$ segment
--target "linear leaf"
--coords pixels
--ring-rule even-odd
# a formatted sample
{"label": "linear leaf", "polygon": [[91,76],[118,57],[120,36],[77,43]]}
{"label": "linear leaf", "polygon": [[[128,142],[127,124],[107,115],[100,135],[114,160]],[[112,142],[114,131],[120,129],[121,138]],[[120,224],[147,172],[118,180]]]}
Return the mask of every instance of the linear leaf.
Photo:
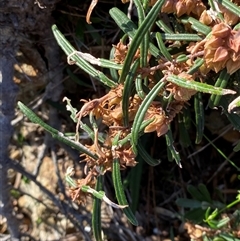
{"label": "linear leaf", "polygon": [[228,0],[220,0],[216,1],[219,2],[221,4],[230,11],[235,14],[239,16],[240,16],[240,7],[239,7],[235,4],[231,2]]}
{"label": "linear leaf", "polygon": [[145,98],[141,104],[137,112],[132,126],[132,129],[131,134],[132,132],[131,141],[133,150],[135,153],[135,154],[137,153],[137,149],[136,146],[137,146],[140,129],[142,123],[147,110],[151,104],[152,102],[158,94],[160,90],[164,87],[165,83],[164,81],[159,81],[151,90]]}
{"label": "linear leaf", "polygon": [[131,64],[135,54],[141,43],[145,35],[149,30],[155,21],[164,2],[164,0],[158,0],[149,12],[148,14],[137,31],[131,42],[131,44],[130,46],[126,57],[124,63],[119,82],[122,83],[124,82],[127,75],[129,71],[130,67]]}
{"label": "linear leaf", "polygon": [[[176,33],[178,34],[161,33],[161,36],[163,40],[181,41],[189,41],[187,42],[196,41],[201,41],[202,39],[199,35],[195,34],[182,34]],[[151,37],[155,37],[156,33],[152,33],[151,36]]]}
{"label": "linear leaf", "polygon": [[173,144],[174,142],[171,129],[170,130],[170,126],[169,129],[167,133],[165,135],[166,142],[168,149],[171,154],[172,158],[170,159],[174,158],[177,165],[181,168],[182,168],[181,161],[181,159],[179,153],[175,148]]}
{"label": "linear leaf", "polygon": [[135,78],[136,78],[136,72],[139,66],[140,61],[138,58],[133,64],[130,71],[129,72],[126,78],[124,85],[122,101],[122,105],[123,119],[123,123],[125,127],[128,127],[129,123],[129,117],[128,113],[129,109],[129,100],[131,92],[131,87]]}
{"label": "linear leaf", "polygon": [[196,138],[195,143],[198,144],[202,141],[204,127],[205,121],[204,115],[204,111],[202,99],[202,95],[201,92],[199,92],[194,95],[194,108],[195,112],[196,130]]}
{"label": "linear leaf", "polygon": [[[120,171],[120,164],[119,159],[115,158],[113,161],[113,164],[112,177],[115,191],[117,200],[120,205],[128,205],[128,204],[123,188]],[[136,226],[138,225],[138,223],[132,211],[129,206],[125,208],[124,207],[123,211],[131,223]]]}
{"label": "linear leaf", "polygon": [[115,87],[116,85],[116,83],[111,80],[105,75],[100,71],[96,69],[90,64],[85,60],[76,54],[72,55],[72,54],[77,52],[76,50],[65,37],[58,29],[56,25],[53,25],[52,28],[53,33],[59,45],[63,50],[66,54],[68,56],[73,55],[71,57],[75,62],[76,60],[76,65],[80,67],[82,69],[87,73],[100,81],[104,84],[110,87]]}
{"label": "linear leaf", "polygon": [[[93,233],[96,240],[97,241],[102,241],[101,226],[101,200],[96,197],[94,197],[93,207],[92,220]],[[99,177],[98,175],[97,181],[95,186],[95,190],[98,191],[102,190],[103,186],[102,187],[103,177],[101,174]]]}
{"label": "linear leaf", "polygon": [[82,152],[95,159],[98,159],[98,156],[90,151],[85,146],[80,143],[74,141],[65,136],[64,135],[64,134],[53,128],[40,119],[35,113],[22,103],[23,102],[18,101],[18,106],[23,113],[34,123],[38,124],[51,134],[53,138],[54,138],[81,152]]}
{"label": "linear leaf", "polygon": [[138,153],[141,158],[147,163],[151,166],[155,166],[160,164],[161,162],[161,160],[154,159],[154,158],[150,156],[148,152],[147,152],[145,148],[142,144],[141,141],[140,141],[137,146]]}
{"label": "linear leaf", "polygon": [[[112,8],[109,12],[111,16],[122,31],[127,34],[130,38],[133,38],[135,35],[137,31],[137,26],[126,16],[127,15],[117,8]],[[157,49],[158,48],[151,43],[150,44],[149,49],[151,54],[156,57],[160,56],[160,51]]]}
{"label": "linear leaf", "polygon": [[[215,83],[214,87],[218,87],[225,88],[227,86],[229,78],[230,78],[230,74],[227,73],[227,69],[226,68],[222,70],[216,82]],[[215,108],[213,107],[218,106],[219,102],[220,102],[221,96],[211,95],[209,99],[208,106],[211,108]]]}
{"label": "linear leaf", "polygon": [[179,77],[174,75],[170,75],[172,76],[167,77],[167,80],[179,86],[189,89],[191,89],[205,93],[213,94],[218,95],[235,94],[236,92],[232,90],[228,89],[224,89],[219,87],[215,87],[207,84],[194,81],[190,81]]}
{"label": "linear leaf", "polygon": [[191,24],[191,28],[202,34],[207,35],[211,32],[211,28],[200,22],[194,18],[189,16],[185,16],[181,18],[181,20],[184,24],[189,23]]}

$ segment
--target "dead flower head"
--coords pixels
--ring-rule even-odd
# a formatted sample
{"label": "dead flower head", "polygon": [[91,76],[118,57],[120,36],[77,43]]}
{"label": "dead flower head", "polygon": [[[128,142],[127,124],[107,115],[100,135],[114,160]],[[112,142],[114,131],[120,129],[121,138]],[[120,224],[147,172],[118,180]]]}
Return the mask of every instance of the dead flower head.
{"label": "dead flower head", "polygon": [[[113,46],[115,49],[114,58],[114,62],[117,63],[121,64],[124,63],[126,55],[127,55],[128,50],[129,46],[124,44],[121,40],[117,45],[113,45]],[[136,53],[135,52],[134,60],[140,57],[140,52],[138,49]]]}
{"label": "dead flower head", "polygon": [[200,16],[202,12],[206,9],[205,5],[203,4],[201,0],[166,0],[163,6],[161,11],[165,13],[174,13],[179,17],[185,14],[189,15],[192,14],[197,15],[195,16]]}
{"label": "dead flower head", "polygon": [[[92,108],[85,108],[85,107],[79,112],[83,112],[86,113],[86,109],[88,110],[88,114],[92,111],[96,119],[102,118],[102,122],[106,125],[110,127],[111,126],[122,126],[123,124],[122,102],[122,99],[123,85],[118,85],[116,88],[112,89],[103,97],[99,99],[88,102],[88,106]],[[130,103],[129,108],[129,121],[133,121],[134,118],[140,104],[141,104],[141,99],[137,96],[139,95],[133,95],[135,96],[131,97],[129,103]],[[95,102],[98,104],[91,104],[91,102]]]}
{"label": "dead flower head", "polygon": [[166,121],[166,117],[165,113],[162,109],[162,107],[158,104],[152,104],[148,109],[144,119],[146,120],[153,119],[153,120],[144,130],[145,133],[148,133],[156,131],[158,136],[159,137],[163,135],[168,131],[168,127]]}
{"label": "dead flower head", "polygon": [[233,30],[227,25],[223,23],[221,23],[214,26],[212,30],[212,34],[210,38],[206,42],[204,46],[204,57],[207,68],[215,71],[216,73],[226,67],[229,74],[231,74],[238,70],[240,67],[240,30],[237,31]]}
{"label": "dead flower head", "polygon": [[82,187],[84,186],[88,186],[92,188],[94,188],[96,180],[92,172],[89,172],[86,178],[80,179],[76,181],[77,187],[70,187],[68,191],[69,191],[69,194],[72,200],[77,202],[79,204],[86,204],[86,199],[89,194],[87,193],[82,191]]}
{"label": "dead flower head", "polygon": [[157,136],[159,137],[167,133],[168,129],[168,126],[175,116],[180,112],[184,105],[184,101],[174,101],[169,105],[167,110],[163,110],[160,104],[158,103],[154,103],[149,107],[145,116],[144,120],[155,119],[145,128],[144,132],[147,133],[156,131],[157,132]]}
{"label": "dead flower head", "polygon": [[[121,167],[125,168],[128,166],[134,166],[138,163],[135,160],[135,155],[132,150],[130,143],[127,144],[119,147],[116,147],[113,151],[113,148],[112,141],[115,136],[117,131],[113,131],[109,130],[110,136],[108,134],[108,136],[105,143],[100,145],[96,140],[93,145],[86,147],[90,150],[98,155],[98,159],[97,160],[90,157],[85,154],[81,155],[85,157],[83,161],[85,162],[89,169],[95,169],[99,167],[103,168],[101,169],[102,173],[104,173],[112,170],[113,160],[115,158],[119,158]],[[124,138],[124,137],[129,133],[122,130],[121,131],[120,139]]]}

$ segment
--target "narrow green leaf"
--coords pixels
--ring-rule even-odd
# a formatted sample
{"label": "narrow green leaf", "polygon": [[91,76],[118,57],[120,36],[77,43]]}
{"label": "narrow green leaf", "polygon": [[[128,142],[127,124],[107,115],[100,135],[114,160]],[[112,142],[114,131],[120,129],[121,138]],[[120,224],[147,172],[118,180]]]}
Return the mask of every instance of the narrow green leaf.
{"label": "narrow green leaf", "polygon": [[160,164],[161,162],[161,160],[159,160],[152,158],[146,150],[144,146],[142,145],[141,141],[139,141],[137,146],[138,154],[143,160],[151,166],[155,166]]}
{"label": "narrow green leaf", "polygon": [[189,58],[186,54],[182,54],[178,56],[177,55],[176,61],[177,63],[186,62]]}
{"label": "narrow green leaf", "polygon": [[189,89],[191,89],[205,93],[213,94],[218,95],[222,95],[233,94],[237,93],[235,91],[228,89],[224,89],[219,87],[215,87],[211,85],[194,81],[189,81],[187,80],[174,75],[170,75],[172,76],[167,77],[167,80],[179,86]]}
{"label": "narrow green leaf", "polygon": [[[127,15],[117,8],[112,8],[109,13],[121,30],[125,33],[131,38],[133,38],[135,35],[137,31],[137,26],[126,16]],[[159,57],[160,56],[160,52],[151,42],[149,48],[151,54],[155,57]]]}
{"label": "narrow green leaf", "polygon": [[[96,240],[97,241],[102,241],[102,237],[101,222],[101,200],[96,197],[94,197],[93,208],[92,218],[92,222],[93,234]],[[103,181],[103,176],[101,175],[99,175],[97,179],[97,180],[95,188],[96,191],[99,191],[103,189],[102,183]]]}
{"label": "narrow green leaf", "polygon": [[181,18],[181,21],[185,24],[189,23],[191,24],[191,28],[197,31],[198,32],[203,34],[207,36],[211,31],[211,28],[200,22],[194,18],[189,16],[186,16],[185,14],[185,16]]}
{"label": "narrow green leaf", "polygon": [[135,167],[131,168],[129,175],[129,187],[131,195],[132,200],[131,203],[131,210],[135,213],[137,209],[139,202],[139,197],[141,186],[141,182],[143,167],[144,162],[141,157],[137,157],[137,159],[136,159],[138,163]]}
{"label": "narrow green leaf", "polygon": [[183,108],[181,112],[183,116],[183,121],[186,128],[188,131],[191,127],[192,120],[191,117],[191,112],[190,108]]}
{"label": "narrow green leaf", "polygon": [[170,126],[169,129],[167,133],[165,134],[166,142],[168,148],[172,156],[175,160],[177,165],[181,168],[182,168],[180,155],[179,154],[176,150],[173,144],[174,142],[171,129],[170,130]]}
{"label": "narrow green leaf", "polygon": [[216,0],[208,0],[209,5],[212,11],[213,13],[214,11],[215,18],[221,21],[221,22],[225,22],[222,12],[220,11],[218,6],[215,1]]}
{"label": "narrow green leaf", "polygon": [[216,220],[208,220],[207,223],[212,229],[217,229],[218,227],[217,228],[218,221]]}
{"label": "narrow green leaf", "polygon": [[214,237],[212,241],[227,241],[224,239],[219,237],[215,237],[215,239]]}
{"label": "narrow green leaf", "polygon": [[84,185],[83,185],[81,189],[84,193],[85,192],[92,194],[95,197],[103,201],[109,205],[114,208],[121,209],[122,209],[128,206],[129,205],[119,205],[113,202],[106,196],[104,191],[100,190],[101,191],[96,191],[96,190],[88,186]]}
{"label": "narrow green leaf", "polygon": [[[119,159],[115,158],[113,161],[113,164],[112,177],[115,191],[117,200],[120,205],[128,205],[128,204],[123,188],[122,179],[121,181],[120,164]],[[129,206],[125,208],[124,207],[123,211],[131,223],[136,226],[138,225],[138,223],[132,211]]]}
{"label": "narrow green leaf", "polygon": [[224,218],[220,220],[215,220],[215,219],[218,214],[216,211],[216,215],[214,214],[213,213],[213,218],[206,220],[204,221],[208,223],[210,227],[215,229],[219,229],[225,226],[229,223],[230,219],[229,217]]}
{"label": "narrow green leaf", "polygon": [[173,162],[174,158],[171,152],[170,148],[167,148],[167,158],[169,162]]}
{"label": "narrow green leaf", "polygon": [[[119,75],[117,70],[112,68],[108,69],[110,70],[111,77],[113,81],[117,83],[119,78]],[[112,47],[110,53],[109,59],[112,60],[114,59],[115,49],[115,47]]]}
{"label": "narrow green leaf", "polygon": [[120,131],[113,137],[112,142],[112,149],[114,149],[118,147],[119,139],[121,135],[121,131]]}
{"label": "narrow green leaf", "polygon": [[170,34],[174,34],[174,33],[169,27],[163,20],[158,20],[157,19],[156,24],[163,32]]}
{"label": "narrow green leaf", "polygon": [[119,82],[122,83],[124,82],[127,75],[129,71],[130,67],[131,64],[135,54],[141,43],[145,35],[149,30],[155,21],[163,4],[164,4],[164,0],[158,0],[151,9],[139,28],[133,38],[131,42],[131,44],[128,50],[128,52],[125,59],[120,78]]}
{"label": "narrow green leaf", "polygon": [[199,92],[194,95],[194,109],[195,113],[196,129],[196,136],[195,143],[198,144],[202,141],[203,134],[205,121],[204,114],[205,116],[204,111],[202,99],[202,95],[201,92]]}
{"label": "narrow green leaf", "polygon": [[92,110],[89,115],[89,119],[90,123],[91,124],[94,131],[98,130],[98,126],[96,120],[95,119],[95,115],[94,117]]}
{"label": "narrow green leaf", "polygon": [[240,7],[239,7],[235,4],[228,0],[217,0],[217,2],[218,2],[228,9],[228,10],[237,15],[240,16]]}
{"label": "narrow green leaf", "polygon": [[207,208],[205,212],[205,220],[207,220],[210,215],[211,207],[207,207]]}
{"label": "narrow green leaf", "polygon": [[145,98],[139,108],[137,112],[132,126],[131,137],[131,141],[133,150],[135,154],[137,154],[137,150],[136,146],[137,146],[140,129],[142,123],[144,119],[144,117],[148,109],[152,102],[158,94],[163,87],[164,87],[165,83],[164,81],[159,81],[151,90]]}
{"label": "narrow green leaf", "polygon": [[[65,37],[58,29],[56,25],[53,25],[52,28],[53,33],[59,45],[63,50],[66,54],[68,56],[72,55],[71,58],[72,60],[76,61],[76,65],[80,67],[82,69],[87,73],[93,77],[97,79],[109,87],[115,87],[116,85],[116,83],[111,80],[105,75],[100,71],[96,69],[90,64],[85,60],[78,55],[77,52],[70,43]],[[71,54],[76,53],[73,55]]]}
{"label": "narrow green leaf", "polygon": [[[90,138],[94,141],[95,136],[94,133],[94,132],[87,124],[80,122],[80,128],[86,132]],[[100,142],[103,143],[104,143],[105,139],[104,141],[102,137],[101,141],[99,137]]]}
{"label": "narrow green leaf", "polygon": [[191,75],[198,71],[201,66],[203,65],[204,61],[204,59],[197,58],[199,59],[195,60],[194,64],[193,65],[188,71],[187,73]]}
{"label": "narrow green leaf", "polygon": [[149,3],[150,0],[142,0],[143,4],[143,7],[146,11],[147,7],[148,9]]}
{"label": "narrow green leaf", "polygon": [[140,66],[142,67],[146,67],[148,64],[148,55],[149,51],[150,39],[150,35],[147,33],[144,37],[142,42],[140,46]]}
{"label": "narrow green leaf", "polygon": [[158,45],[159,48],[162,54],[168,61],[172,61],[172,58],[165,45],[163,42],[162,38],[160,33],[156,33],[156,38]]}
{"label": "narrow green leaf", "polygon": [[[126,137],[118,141],[118,147],[121,147],[132,139],[131,138],[132,133],[129,133]],[[155,119],[153,118],[151,119],[150,119],[143,121],[140,127],[140,132],[142,132],[146,127],[147,126]]]}
{"label": "narrow green leaf", "polygon": [[[143,38],[142,42],[140,46],[140,67],[142,68],[147,66],[148,52],[149,47],[150,33],[151,32],[147,31]],[[137,9],[139,22],[138,25],[139,28],[142,24],[146,16],[144,11],[143,6],[140,0],[134,0],[135,5]]]}
{"label": "narrow green leaf", "polygon": [[141,77],[141,75],[138,75],[135,81],[135,85],[136,91],[138,95],[141,99],[144,99],[146,95],[143,89],[143,81]]}
{"label": "narrow green leaf", "polygon": [[137,30],[137,27],[135,23],[129,19],[125,13],[124,13],[119,9],[115,7],[111,9],[110,9],[109,13],[116,23],[120,29],[130,37],[133,38]]}
{"label": "narrow green leaf", "polygon": [[21,102],[19,100],[18,102],[18,106],[23,113],[34,123],[38,124],[42,127],[52,135],[52,137],[81,152],[86,154],[91,157],[95,159],[98,159],[98,156],[90,151],[85,146],[80,143],[74,141],[65,136],[64,135],[64,134],[53,128],[40,119],[37,115]]}
{"label": "narrow green leaf", "polygon": [[[181,41],[186,41],[190,42],[194,41],[193,42],[201,41],[202,39],[199,35],[195,34],[182,34],[176,33],[178,34],[161,33],[161,36],[163,40]],[[151,36],[153,38],[155,37],[156,33],[152,33]]]}
{"label": "narrow green leaf", "polygon": [[124,65],[118,64],[110,60],[105,59],[101,58],[100,58],[96,60],[100,61],[99,62],[98,66],[99,65],[101,67],[109,69],[121,70],[123,66]]}
{"label": "narrow green leaf", "polygon": [[72,180],[71,174],[72,176],[74,172],[74,168],[72,167],[68,167],[65,175],[65,179],[69,186],[74,187],[72,188],[77,188],[77,184],[75,180],[73,178]]}
{"label": "narrow green leaf", "polygon": [[124,126],[127,127],[128,127],[129,123],[129,112],[128,114],[129,108],[129,100],[131,93],[131,88],[133,84],[133,82],[136,77],[136,73],[140,63],[140,60],[138,59],[133,63],[124,83],[123,93],[122,102],[123,121]]}
{"label": "narrow green leaf", "polygon": [[[225,88],[227,86],[229,78],[230,78],[230,74],[228,74],[226,68],[223,70],[222,70],[214,86],[214,87],[218,87]],[[220,95],[211,95],[209,100],[208,105],[211,108],[213,108],[219,105],[220,100],[222,96]]]}

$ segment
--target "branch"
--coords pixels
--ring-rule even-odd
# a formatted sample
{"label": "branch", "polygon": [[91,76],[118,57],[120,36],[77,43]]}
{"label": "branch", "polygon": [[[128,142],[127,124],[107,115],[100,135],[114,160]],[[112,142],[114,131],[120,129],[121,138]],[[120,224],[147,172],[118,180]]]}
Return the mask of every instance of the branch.
{"label": "branch", "polygon": [[[18,229],[19,223],[16,218],[13,212],[13,206],[11,202],[10,189],[9,181],[7,176],[9,165],[8,150],[8,146],[13,133],[13,128],[11,124],[14,114],[16,96],[18,92],[18,87],[14,84],[13,79],[13,58],[10,57],[14,55],[14,43],[12,49],[5,47],[4,41],[6,41],[6,36],[2,37],[2,33],[7,34],[11,33],[11,29],[9,27],[8,31],[1,31],[1,39],[0,66],[0,130],[0,190],[1,188],[0,197],[0,213],[7,219],[8,229],[11,236],[11,240],[18,240],[20,236],[20,233]],[[11,47],[11,40],[9,44]]]}

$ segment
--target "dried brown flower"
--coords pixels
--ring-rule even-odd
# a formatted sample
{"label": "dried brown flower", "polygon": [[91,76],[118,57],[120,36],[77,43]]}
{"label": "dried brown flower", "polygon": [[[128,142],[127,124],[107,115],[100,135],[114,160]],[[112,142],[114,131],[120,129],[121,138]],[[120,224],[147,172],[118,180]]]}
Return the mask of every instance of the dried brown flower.
{"label": "dried brown flower", "polygon": [[229,74],[232,74],[240,68],[240,31],[232,30],[227,24],[221,23],[214,26],[212,30],[212,34],[210,38],[205,42],[204,49],[204,55],[205,63],[207,68],[215,71],[216,73],[226,67]]}
{"label": "dried brown flower", "polygon": [[197,16],[200,16],[202,12],[206,9],[205,5],[203,4],[201,0],[166,0],[163,6],[161,11],[165,13],[175,13],[178,17],[183,15],[186,14],[188,15],[193,14]]}
{"label": "dried brown flower", "polygon": [[152,103],[145,116],[144,120],[155,119],[145,128],[144,132],[147,133],[156,131],[158,136],[159,137],[167,133],[169,124],[179,112],[180,112],[184,105],[184,101],[173,101],[168,107],[168,111],[164,111],[159,103]]}
{"label": "dried brown flower", "polygon": [[[97,154],[98,155],[98,159],[96,160],[84,154],[81,156],[85,156],[84,160],[89,168],[94,169],[101,166],[102,169],[101,172],[104,173],[112,170],[113,159],[115,158],[119,158],[121,167],[126,169],[126,166],[134,166],[138,163],[135,160],[135,155],[132,150],[130,143],[128,143],[125,145],[113,148],[113,146],[112,142],[116,135],[119,134],[119,130],[111,128],[106,139],[107,141],[102,145],[101,146],[95,138],[95,140],[93,145],[92,146],[88,146],[88,149]],[[120,134],[119,138],[122,139],[129,133],[129,129],[120,128]]]}
{"label": "dried brown flower", "polygon": [[156,131],[159,137],[163,135],[168,131],[168,127],[166,123],[166,117],[165,113],[162,109],[162,107],[158,104],[152,104],[148,110],[145,116],[145,120],[154,119],[144,130],[145,133],[153,132]]}
{"label": "dried brown flower", "polygon": [[79,204],[83,203],[84,204],[86,203],[86,199],[89,194],[81,190],[83,186],[88,186],[93,188],[95,185],[96,180],[92,172],[89,172],[87,176],[85,178],[77,180],[76,183],[77,183],[77,187],[75,188],[71,187],[70,189],[69,187],[69,193],[72,200],[77,202]]}
{"label": "dried brown flower", "polygon": [[123,44],[121,41],[116,45],[113,45],[113,46],[115,49],[114,58],[114,62],[121,64],[124,62],[128,49],[128,46]]}
{"label": "dried brown flower", "polygon": [[[113,46],[115,49],[114,58],[114,62],[121,64],[123,64],[128,51],[128,45],[123,44],[121,40],[117,45],[113,45]],[[140,53],[139,48],[136,52],[133,60],[134,60],[140,57]]]}

